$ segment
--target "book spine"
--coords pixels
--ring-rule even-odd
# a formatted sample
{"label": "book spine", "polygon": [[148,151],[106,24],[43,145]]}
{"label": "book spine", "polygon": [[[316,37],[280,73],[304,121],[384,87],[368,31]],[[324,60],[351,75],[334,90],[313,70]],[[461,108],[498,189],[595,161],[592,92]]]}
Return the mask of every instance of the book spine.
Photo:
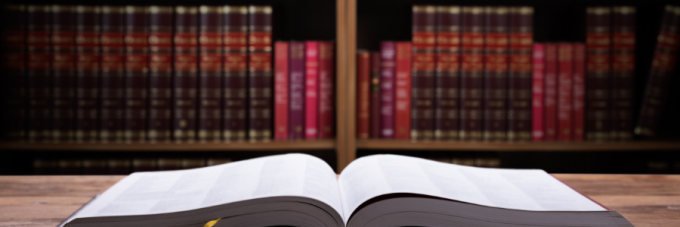
{"label": "book spine", "polygon": [[[83,174],[88,175],[104,175],[108,173],[107,159],[88,158],[82,160],[82,170]],[[76,6],[79,7],[81,6]]]}
{"label": "book spine", "polygon": [[557,45],[552,43],[548,43],[544,45],[546,54],[545,57],[546,65],[545,80],[544,93],[545,91],[544,101],[545,109],[544,113],[545,135],[545,140],[549,141],[553,141],[557,139]]}
{"label": "book spine", "polygon": [[532,125],[531,114],[532,109],[531,105],[532,71],[531,59],[533,39],[533,7],[510,7],[510,55],[508,89],[509,97],[508,120],[508,140],[515,141],[519,140],[524,141],[531,140],[531,131]]}
{"label": "book spine", "polygon": [[100,79],[101,99],[100,97],[99,139],[103,142],[121,142],[123,138],[124,101],[123,86],[125,78],[124,57],[125,48],[124,41],[124,7],[112,6],[101,6],[101,32],[99,37],[100,41],[101,60],[100,65],[101,72]]}
{"label": "book spine", "polygon": [[146,137],[147,113],[147,89],[148,57],[148,25],[147,21],[148,17],[148,8],[137,6],[126,6],[125,11],[126,25],[124,42],[126,51],[125,56],[125,68],[124,97],[125,101],[124,126],[124,139],[127,143],[145,141]]}
{"label": "book spine", "polygon": [[75,6],[76,18],[76,35],[75,39],[76,45],[76,67],[77,71],[76,84],[77,98],[76,107],[75,138],[78,143],[89,142],[95,142],[97,139],[98,124],[99,76],[99,70],[100,54],[99,50],[100,7],[92,6]]}
{"label": "book spine", "polygon": [[543,141],[545,136],[544,125],[544,90],[545,68],[545,44],[541,43],[535,43],[533,46],[533,73],[532,78],[533,82],[532,97],[532,141]]}
{"label": "book spine", "polygon": [[400,139],[406,139],[410,138],[410,131],[411,127],[410,124],[411,116],[410,118],[411,104],[411,57],[412,47],[411,42],[397,42],[396,45],[395,92],[394,99],[395,97],[395,109],[394,114],[395,121],[394,125],[395,131],[395,138]]}
{"label": "book spine", "polygon": [[[435,86],[434,76],[435,72],[435,58],[436,36],[437,14],[436,7],[431,5],[414,5],[412,8],[412,54],[413,62],[412,68],[411,111],[411,126],[410,137],[417,140],[426,139],[433,139],[435,127],[434,124],[434,114],[435,108],[434,104]],[[380,83],[383,84],[380,92],[383,94],[392,93],[392,87],[385,88],[385,86],[392,86],[392,80],[384,81],[382,76]],[[386,128],[387,126],[383,124],[381,127]],[[386,110],[382,109],[383,115]],[[386,62],[381,63],[386,65]]]}
{"label": "book spine", "polygon": [[381,58],[380,53],[374,52],[370,54],[371,82],[370,89],[370,114],[369,118],[370,126],[370,138],[380,138],[380,132],[381,124],[380,111],[381,107],[380,100],[381,89],[380,84],[380,74]]}
{"label": "book spine", "polygon": [[284,140],[288,139],[289,129],[289,55],[289,46],[288,42],[278,41],[275,44],[275,103],[275,140]]}
{"label": "book spine", "polygon": [[181,159],[181,169],[190,169],[204,167],[206,166],[206,159],[204,158],[185,158]]}
{"label": "book spine", "polygon": [[198,13],[198,7],[190,6],[175,6],[174,48],[174,64],[173,93],[173,118],[172,122],[173,138],[176,143],[191,143],[195,141],[196,137],[197,92],[198,76],[198,24],[199,20]]}
{"label": "book spine", "polygon": [[461,71],[461,119],[461,127],[459,133],[460,140],[482,140],[482,135],[483,123],[482,119],[483,83],[483,76],[484,64],[483,60],[484,52],[484,7],[462,7],[462,52],[461,56],[462,60]]}
{"label": "book spine", "polygon": [[272,6],[250,6],[249,9],[250,22],[249,27],[249,37],[248,41],[249,49],[248,57],[249,75],[249,129],[248,136],[250,140],[263,140],[270,139],[272,135],[271,105],[272,87],[271,81],[272,73],[271,61],[272,31]]}
{"label": "book spine", "polygon": [[107,160],[108,172],[111,175],[125,175],[130,174],[131,170],[131,164],[130,159],[118,158],[115,158]]}
{"label": "book spine", "polygon": [[334,123],[334,89],[335,91],[334,82],[334,46],[333,42],[325,41],[319,43],[319,117],[318,137],[322,139],[328,139],[333,137],[335,132]]}
{"label": "book spine", "polygon": [[50,70],[51,66],[50,55],[50,25],[49,21],[50,7],[45,5],[28,5],[27,10],[27,73],[28,81],[27,85],[28,91],[28,119],[32,119],[28,123],[27,127],[28,133],[28,140],[31,142],[40,142],[45,141],[49,138],[51,129],[50,125],[51,107],[51,75]]}
{"label": "book spine", "polygon": [[609,140],[611,128],[610,103],[610,69],[611,65],[610,46],[610,7],[588,7],[586,10],[586,43],[587,55],[586,82],[587,86],[586,95],[586,138],[589,140]]}
{"label": "book spine", "polygon": [[508,43],[509,39],[508,26],[508,7],[485,7],[485,12],[484,57],[484,79],[483,122],[484,120],[483,136],[484,140],[506,140],[507,124],[506,126],[508,104],[507,106],[508,68]]}
{"label": "book spine", "polygon": [[156,169],[157,160],[153,158],[133,158],[132,161],[132,172],[151,171],[155,171]]}
{"label": "book spine", "polygon": [[436,62],[436,70],[434,86],[434,138],[442,140],[453,140],[458,139],[459,125],[459,113],[460,71],[461,21],[461,8],[458,6],[438,6],[437,21]]}
{"label": "book spine", "polygon": [[289,88],[290,92],[289,121],[290,126],[289,131],[289,139],[302,139],[306,136],[304,132],[305,126],[305,50],[305,42],[290,42],[289,45],[290,50],[289,54],[290,84]]}
{"label": "book spine", "polygon": [[578,141],[584,140],[585,109],[584,110],[585,104],[584,100],[585,96],[585,44],[581,43],[574,43],[573,64],[573,97],[572,95],[573,102],[572,106],[573,110],[573,118],[572,122],[573,126],[573,140]]}
{"label": "book spine", "polygon": [[223,118],[222,129],[223,136],[226,141],[241,141],[246,139],[247,123],[247,106],[248,98],[247,91],[248,87],[247,66],[247,60],[248,10],[246,6],[224,6],[222,12],[222,26],[224,61],[223,65],[224,75],[223,79],[224,83],[223,90],[224,101],[223,106]]}
{"label": "book spine", "polygon": [[5,117],[3,131],[0,139],[15,141],[20,141],[24,139],[25,135],[25,89],[26,55],[25,50],[26,44],[25,17],[26,7],[23,5],[5,5],[3,12],[3,28],[1,40],[2,52],[2,69],[4,73],[2,80],[3,84],[2,88],[3,90],[5,110],[2,116]]}
{"label": "book spine", "polygon": [[380,130],[380,134],[381,138],[394,138],[394,125],[395,121],[394,114],[394,94],[396,62],[396,43],[391,41],[385,41],[381,43],[381,54],[380,77],[380,85],[381,89],[380,94],[380,119],[381,123]]}
{"label": "book spine", "polygon": [[633,136],[633,118],[632,114],[633,108],[634,77],[635,73],[635,14],[636,8],[628,6],[613,7],[612,35],[611,39],[612,43],[612,82],[611,86],[612,96],[612,133],[611,138],[615,140],[631,140]]}
{"label": "book spine", "polygon": [[573,134],[573,123],[572,118],[573,109],[572,105],[573,101],[572,97],[573,93],[573,45],[569,43],[558,44],[558,104],[557,109],[558,117],[558,140],[563,141],[568,141],[572,140]]}
{"label": "book spine", "polygon": [[360,139],[368,139],[370,134],[370,92],[371,80],[370,76],[371,72],[370,52],[366,51],[358,51],[357,56],[357,104],[356,110],[357,122],[356,128],[357,132],[356,137]]}
{"label": "book spine", "polygon": [[74,89],[76,75],[75,64],[75,14],[73,6],[61,5],[51,5],[51,26],[52,30],[51,37],[51,46],[52,52],[51,57],[52,65],[53,88],[52,92],[53,102],[52,128],[51,139],[54,142],[71,142],[74,138],[75,114],[76,89]]}
{"label": "book spine", "polygon": [[83,173],[82,163],[82,159],[67,158],[69,159],[61,159],[58,161],[59,173],[61,175],[79,175]]}
{"label": "book spine", "polygon": [[319,98],[318,100],[319,88],[318,84],[319,76],[319,46],[317,41],[306,41],[305,44],[305,137],[308,139],[316,139],[318,135],[317,127],[318,128],[318,110]]}
{"label": "book spine", "polygon": [[37,158],[33,160],[33,174],[36,175],[53,175],[58,173],[58,165],[57,160],[55,160],[51,158]]}
{"label": "book spine", "polygon": [[171,113],[172,73],[173,21],[173,7],[163,6],[150,6],[148,9],[148,25],[149,30],[148,35],[148,46],[149,50],[148,59],[149,64],[148,85],[148,110],[147,135],[149,142],[168,142],[171,138]]}
{"label": "book spine", "polygon": [[203,143],[208,142],[219,142],[221,135],[221,115],[222,61],[223,57],[222,50],[222,34],[220,31],[222,24],[221,15],[222,7],[212,6],[200,6],[199,10],[200,14],[199,49],[200,49],[199,62],[199,86],[198,119],[198,140]]}
{"label": "book spine", "polygon": [[157,161],[157,169],[162,171],[163,170],[177,170],[182,169],[182,159],[178,158],[158,158]]}

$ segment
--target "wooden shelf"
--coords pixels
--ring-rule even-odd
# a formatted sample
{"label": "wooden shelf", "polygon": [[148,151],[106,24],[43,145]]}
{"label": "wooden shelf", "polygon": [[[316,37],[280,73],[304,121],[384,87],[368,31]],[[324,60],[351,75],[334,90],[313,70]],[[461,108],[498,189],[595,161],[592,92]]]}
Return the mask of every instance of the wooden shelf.
{"label": "wooden shelf", "polygon": [[273,140],[271,141],[245,142],[198,143],[184,143],[180,144],[170,143],[87,143],[82,144],[72,143],[64,143],[60,144],[54,143],[38,143],[8,142],[0,143],[0,150],[15,150],[56,151],[105,151],[128,152],[145,151],[154,152],[177,151],[288,151],[311,150],[322,150],[326,149],[331,150],[336,148],[336,140],[309,140],[279,141]]}
{"label": "wooden shelf", "polygon": [[496,142],[474,141],[429,141],[395,140],[364,139],[359,139],[356,144],[358,149],[389,150],[413,150],[442,151],[498,151],[502,152],[509,151],[532,151],[541,152],[564,151],[572,151],[576,152],[583,151],[641,151],[680,150],[680,142],[662,141],[640,141],[618,142],[519,142]]}

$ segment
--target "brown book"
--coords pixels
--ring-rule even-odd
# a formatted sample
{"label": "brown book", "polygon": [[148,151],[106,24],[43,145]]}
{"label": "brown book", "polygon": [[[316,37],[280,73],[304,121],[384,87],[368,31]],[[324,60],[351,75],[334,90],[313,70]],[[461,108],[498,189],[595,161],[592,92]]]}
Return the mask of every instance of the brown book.
{"label": "brown book", "polygon": [[532,56],[533,34],[533,7],[521,6],[523,7],[510,7],[510,46],[508,92],[509,101],[508,106],[508,140],[515,141],[519,140],[524,141],[530,141],[532,138],[531,134],[532,122]]}
{"label": "brown book", "polygon": [[369,118],[370,126],[370,138],[380,138],[380,130],[381,126],[380,115],[380,89],[380,65],[381,61],[380,54],[376,52],[372,52],[370,55],[371,60],[371,72],[370,105],[370,114]]}
{"label": "brown book", "polygon": [[51,130],[50,123],[51,110],[50,105],[51,100],[50,67],[51,63],[50,58],[50,7],[46,5],[29,5],[27,8],[27,70],[28,108],[28,123],[27,127],[28,139],[31,142],[38,142],[45,141],[49,138]]}
{"label": "brown book", "polygon": [[125,66],[124,97],[125,102],[124,123],[124,131],[123,135],[126,142],[143,142],[146,138],[147,110],[148,94],[147,96],[148,64],[148,7],[134,6],[126,6],[125,9],[125,51]]}
{"label": "brown book", "polygon": [[635,16],[636,8],[629,6],[615,6],[612,11],[612,35],[611,39],[612,43],[612,82],[611,86],[612,96],[612,133],[611,138],[615,140],[631,140],[633,136],[633,106],[635,67]]}
{"label": "brown book", "polygon": [[222,13],[222,26],[224,61],[224,75],[223,79],[224,83],[223,90],[224,97],[223,110],[223,123],[222,127],[224,140],[228,141],[243,140],[247,138],[246,132],[247,128],[248,77],[248,44],[247,40],[248,36],[248,7],[244,6],[224,6]]}
{"label": "brown book", "polygon": [[100,114],[99,127],[100,125],[99,137],[102,142],[119,142],[123,141],[124,97],[125,64],[124,57],[125,53],[124,36],[125,32],[124,15],[125,7],[111,6],[101,6],[101,30],[100,39],[101,49],[100,81],[101,85]]}
{"label": "brown book", "polygon": [[7,5],[3,7],[2,13],[3,27],[1,41],[2,55],[0,59],[2,68],[3,75],[1,80],[3,90],[2,94],[4,109],[0,115],[5,119],[2,127],[2,134],[0,134],[0,139],[14,141],[19,141],[24,139],[25,135],[25,113],[26,109],[24,105],[25,93],[26,54],[25,47],[26,42],[25,17],[26,6],[21,5]]}
{"label": "brown book", "polygon": [[173,121],[172,125],[174,141],[178,143],[188,142],[189,143],[195,141],[196,137],[197,90],[198,66],[198,20],[198,7],[184,6],[177,6],[175,10],[174,47],[174,57],[173,106]]}
{"label": "brown book", "polygon": [[214,6],[199,6],[199,12],[200,16],[199,47],[200,52],[199,59],[199,75],[198,119],[198,140],[201,142],[218,142],[221,138],[221,104],[222,72],[222,60],[223,56],[221,46],[222,48],[221,17],[222,7]]}
{"label": "brown book", "polygon": [[208,166],[212,166],[217,165],[224,164],[232,162],[232,159],[230,158],[220,158],[216,157],[214,158],[208,158],[206,164]]}
{"label": "brown book", "polygon": [[132,161],[132,172],[151,171],[155,171],[157,166],[157,160],[154,158],[133,158]]}
{"label": "brown book", "polygon": [[112,175],[126,175],[131,173],[131,164],[130,159],[120,158],[112,158],[114,159],[109,159],[107,162],[108,169],[108,173]]}
{"label": "brown book", "polygon": [[171,138],[171,92],[172,72],[173,68],[172,64],[173,30],[173,7],[163,6],[150,6],[148,9],[148,26],[149,30],[148,43],[149,52],[148,59],[149,64],[148,85],[148,108],[147,135],[149,142],[168,142]]}
{"label": "brown book", "polygon": [[206,159],[204,158],[185,158],[181,160],[181,168],[184,169],[192,169],[196,168],[205,167],[206,165]]}
{"label": "brown book", "polygon": [[507,140],[507,127],[506,123],[508,114],[507,95],[508,89],[509,23],[510,14],[509,7],[485,7],[485,37],[484,76],[484,99],[483,104],[484,120],[484,125],[483,134],[484,140]]}
{"label": "brown book", "polygon": [[369,100],[370,92],[371,80],[370,76],[371,72],[370,63],[370,52],[362,50],[358,50],[357,53],[357,103],[356,110],[357,110],[356,117],[357,115],[356,138],[365,139],[369,138],[370,108],[370,98]]}
{"label": "brown book", "polygon": [[53,112],[51,116],[52,125],[51,140],[54,142],[71,142],[74,138],[75,114],[75,107],[76,89],[74,89],[76,76],[75,63],[75,12],[73,6],[63,5],[51,5],[51,49],[52,93],[52,106]]}
{"label": "brown book", "polygon": [[87,158],[82,160],[82,173],[88,175],[104,175],[108,174],[108,167],[107,165],[108,163],[106,159],[91,158]]}
{"label": "brown book", "polygon": [[415,140],[428,139],[433,139],[434,129],[434,104],[435,86],[434,82],[435,68],[436,36],[437,14],[436,7],[431,5],[414,5],[412,8],[412,52],[412,57],[413,61],[412,65],[411,94],[411,123],[410,138]]}
{"label": "brown book", "polygon": [[460,140],[482,140],[483,120],[483,110],[482,106],[483,98],[483,92],[484,50],[484,8],[476,6],[462,7],[462,28],[461,81],[460,90],[461,99],[460,116],[461,124],[459,134]]}
{"label": "brown book", "polygon": [[100,16],[101,8],[96,6],[75,6],[76,18],[76,67],[77,71],[76,84],[76,94],[77,98],[76,107],[75,138],[78,143],[92,143],[97,141],[98,124],[99,86],[99,76],[100,69],[99,65],[100,55]]}
{"label": "brown book", "polygon": [[82,159],[69,158],[67,159],[60,159],[58,162],[59,174],[62,175],[79,175],[83,173],[82,170]]}
{"label": "brown book", "polygon": [[272,80],[272,59],[271,55],[272,43],[272,6],[249,6],[248,11],[249,11],[248,58],[248,66],[249,76],[248,92],[249,102],[248,107],[249,125],[248,138],[251,140],[262,140],[271,139],[272,135],[272,95],[273,91]]}
{"label": "brown book", "polygon": [[159,158],[157,161],[157,169],[160,170],[177,170],[182,169],[182,159],[176,158]]}
{"label": "brown book", "polygon": [[459,114],[460,108],[459,104],[460,92],[460,75],[461,27],[461,7],[457,6],[438,6],[438,15],[436,53],[437,57],[436,62],[435,89],[434,138],[444,140],[457,140],[460,127],[460,121]]}
{"label": "brown book", "polygon": [[610,38],[611,34],[610,17],[610,7],[588,7],[586,10],[586,52],[586,95],[585,104],[586,108],[585,135],[587,140],[609,140],[611,133],[611,99],[610,95],[611,73],[611,57]]}

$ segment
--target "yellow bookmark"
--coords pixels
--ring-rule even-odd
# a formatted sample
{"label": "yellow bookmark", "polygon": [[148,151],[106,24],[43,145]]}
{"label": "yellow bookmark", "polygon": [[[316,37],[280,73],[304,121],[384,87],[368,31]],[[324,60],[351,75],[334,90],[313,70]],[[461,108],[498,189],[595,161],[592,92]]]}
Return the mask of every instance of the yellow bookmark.
{"label": "yellow bookmark", "polygon": [[212,220],[208,222],[203,226],[205,227],[212,227],[222,218],[217,218],[219,219]]}

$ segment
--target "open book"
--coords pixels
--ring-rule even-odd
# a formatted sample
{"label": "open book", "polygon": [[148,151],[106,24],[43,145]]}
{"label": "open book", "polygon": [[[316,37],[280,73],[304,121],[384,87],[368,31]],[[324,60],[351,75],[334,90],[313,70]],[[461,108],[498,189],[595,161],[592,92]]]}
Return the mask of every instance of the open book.
{"label": "open book", "polygon": [[287,154],[253,159],[215,166],[185,170],[134,173],[120,181],[81,209],[65,222],[66,227],[90,226],[105,227],[113,226],[140,227],[156,226],[201,227],[210,220],[221,218],[215,227],[224,226],[366,226],[633,226],[616,211],[610,211],[570,188],[542,170],[516,170],[469,167],[395,155],[374,155],[355,160],[337,177],[331,167],[317,157],[301,154]]}

